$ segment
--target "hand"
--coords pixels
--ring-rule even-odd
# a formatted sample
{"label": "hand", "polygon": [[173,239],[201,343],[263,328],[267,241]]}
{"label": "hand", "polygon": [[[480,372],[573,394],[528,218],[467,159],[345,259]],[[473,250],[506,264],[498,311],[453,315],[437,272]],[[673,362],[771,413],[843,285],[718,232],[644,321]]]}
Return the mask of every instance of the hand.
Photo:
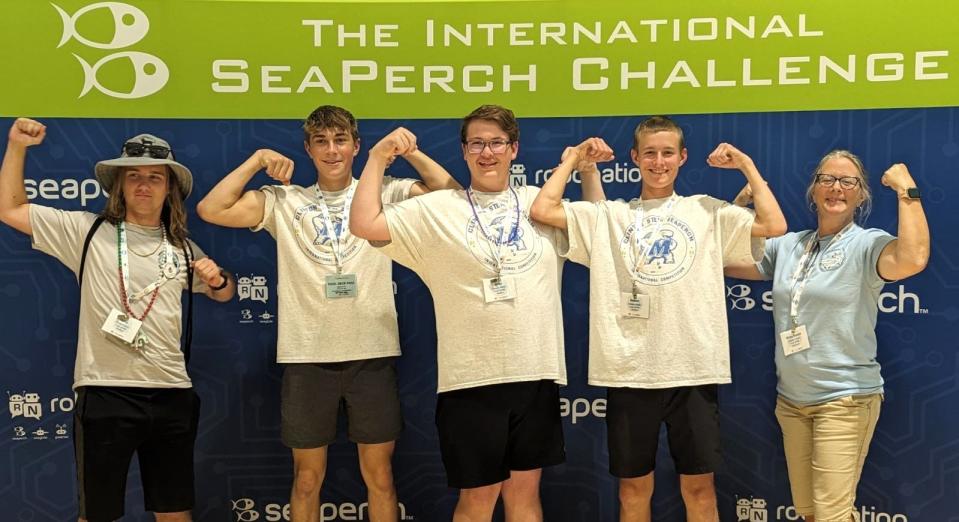
{"label": "hand", "polygon": [[751,186],[747,183],[743,188],[737,195],[734,199],[732,203],[737,206],[742,207],[746,207],[753,203],[753,195]]}
{"label": "hand", "polygon": [[224,281],[221,275],[221,269],[211,258],[207,257],[192,262],[192,267],[196,275],[209,287],[216,287],[221,285]]}
{"label": "hand", "polygon": [[371,156],[378,156],[390,165],[397,155],[406,155],[411,154],[417,151],[416,136],[411,132],[403,127],[399,127],[388,134],[372,147],[370,151]]}
{"label": "hand", "polygon": [[265,169],[266,173],[269,177],[278,181],[285,185],[289,185],[294,169],[294,162],[290,159],[270,149],[261,149],[256,152],[257,159],[261,168]]}
{"label": "hand", "polygon": [[42,124],[34,120],[26,118],[19,118],[14,121],[9,132],[8,139],[11,144],[16,144],[24,147],[28,147],[40,144],[45,139],[46,127]]}
{"label": "hand", "polygon": [[567,147],[561,157],[561,161],[564,162],[572,156],[576,156],[576,162],[575,169],[581,172],[594,169],[596,163],[610,161],[615,158],[613,151],[603,139],[595,137],[591,137],[574,147]]}
{"label": "hand", "polygon": [[713,167],[727,169],[737,169],[741,170],[753,162],[750,157],[736,148],[732,145],[727,143],[720,143],[714,151],[707,157],[707,164]]}
{"label": "hand", "polygon": [[888,168],[884,173],[881,179],[882,185],[890,187],[899,195],[903,195],[908,188],[916,187],[915,182],[905,165],[901,163],[897,163]]}

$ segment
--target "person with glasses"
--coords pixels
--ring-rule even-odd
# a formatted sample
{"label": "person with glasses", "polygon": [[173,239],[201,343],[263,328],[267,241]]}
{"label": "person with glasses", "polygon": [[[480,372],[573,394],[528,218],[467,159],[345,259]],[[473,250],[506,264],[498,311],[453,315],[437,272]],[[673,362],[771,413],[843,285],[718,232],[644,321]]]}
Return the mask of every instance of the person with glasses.
{"label": "person with glasses", "polygon": [[[336,439],[338,410],[342,401],[346,406],[349,439],[357,444],[362,477],[368,489],[370,520],[397,520],[399,511],[391,464],[395,442],[403,427],[394,360],[401,354],[392,283],[392,265],[389,259],[355,234],[349,216],[357,185],[351,170],[361,146],[356,118],[344,108],[321,105],[310,114],[303,125],[305,151],[312,161],[311,185],[293,185],[294,161],[272,150],[260,149],[225,177],[203,199],[196,209],[201,218],[216,225],[266,230],[277,242],[279,318],[276,361],[284,366],[281,395],[281,438],[293,453],[294,479],[290,502],[293,521],[316,521],[320,515],[320,491],[326,473],[327,447]],[[424,180],[388,178],[377,196],[387,203],[397,202],[435,190],[460,187],[450,175],[421,151],[414,149],[403,155]],[[263,169],[269,177],[281,183],[246,191],[245,186]],[[401,141],[410,133],[401,127],[388,135],[385,141]]]}
{"label": "person with glasses", "polygon": [[[453,520],[491,520],[497,500],[502,494],[507,521],[542,521],[539,487],[542,468],[564,462],[565,455],[557,385],[566,383],[560,284],[566,242],[561,231],[532,223],[528,210],[539,188],[509,185],[510,165],[519,152],[519,126],[513,112],[501,106],[483,105],[465,117],[461,126],[462,153],[471,177],[468,189],[441,191],[393,205],[384,205],[379,197],[385,168],[394,156],[404,154],[417,146],[412,138],[402,142],[382,141],[371,149],[358,187],[351,217],[355,234],[373,241],[385,254],[419,274],[433,296],[436,319],[438,375],[436,417],[441,453],[449,486],[461,490]],[[598,173],[583,182],[599,187]]]}
{"label": "person with glasses", "polygon": [[[916,184],[905,165],[897,163],[886,170],[880,181],[898,197],[898,238],[880,229],[860,227],[869,213],[873,196],[862,161],[850,151],[836,150],[825,155],[814,170],[806,194],[817,217],[817,229],[791,233],[767,242],[763,262],[727,268],[729,276],[752,280],[772,280],[778,398],[775,413],[781,427],[793,503],[806,522],[822,522],[859,520],[854,504],[857,485],[879,415],[884,389],[877,356],[876,322],[879,293],[886,282],[904,279],[922,271],[928,262],[930,247],[929,231]],[[738,204],[749,204],[750,193],[746,189],[737,198]]]}
{"label": "person with glasses", "polygon": [[756,191],[757,209],[755,214],[706,195],[679,196],[674,185],[688,156],[681,127],[665,116],[653,116],[639,123],[634,133],[631,157],[643,176],[640,197],[631,201],[563,202],[563,192],[576,161],[599,146],[593,138],[568,151],[533,203],[532,218],[569,234],[569,259],[590,268],[590,310],[589,385],[607,387],[607,431],[610,473],[619,478],[620,521],[652,521],[651,507],[660,427],[664,422],[689,522],[719,522],[713,477],[721,462],[717,385],[731,382],[723,277],[723,266],[753,259],[752,249],[763,238],[783,234],[787,226],[777,203],[751,158],[728,143],[720,144],[706,160],[711,167],[740,170]]}
{"label": "person with glasses", "polygon": [[199,400],[185,366],[189,355],[189,329],[181,352],[181,293],[187,289],[223,303],[232,298],[236,286],[231,278],[188,237],[184,200],[194,184],[190,170],[176,160],[168,142],[145,133],[125,141],[118,158],[97,162],[94,175],[110,198],[99,217],[89,212],[60,210],[27,202],[24,184],[24,167],[27,148],[44,142],[47,128],[39,122],[19,117],[11,127],[0,173],[0,221],[31,237],[34,248],[55,257],[78,275],[80,299],[77,351],[73,387],[78,395],[74,415],[74,436],[80,521],[107,522],[123,517],[126,479],[131,457],[138,456],[146,511],[154,511],[158,521],[188,522],[194,502],[194,476],[193,453],[199,415]]}

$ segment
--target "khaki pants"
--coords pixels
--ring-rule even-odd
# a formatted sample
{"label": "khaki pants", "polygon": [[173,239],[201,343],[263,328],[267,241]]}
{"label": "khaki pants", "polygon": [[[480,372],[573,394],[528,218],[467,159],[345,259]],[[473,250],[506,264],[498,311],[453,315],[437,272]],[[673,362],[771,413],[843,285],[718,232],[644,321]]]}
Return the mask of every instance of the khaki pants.
{"label": "khaki pants", "polygon": [[847,522],[860,520],[854,506],[856,489],[879,415],[882,395],[873,394],[844,397],[820,404],[805,406],[796,405],[780,396],[777,400],[776,415],[782,430],[791,492],[797,513],[804,516],[815,516],[816,522]]}

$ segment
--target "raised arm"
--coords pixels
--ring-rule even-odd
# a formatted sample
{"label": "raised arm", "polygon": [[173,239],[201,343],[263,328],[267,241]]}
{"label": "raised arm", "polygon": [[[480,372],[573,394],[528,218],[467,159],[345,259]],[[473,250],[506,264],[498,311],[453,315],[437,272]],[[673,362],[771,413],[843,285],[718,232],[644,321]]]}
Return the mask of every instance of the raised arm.
{"label": "raised arm", "polygon": [[197,205],[197,214],[207,222],[227,227],[246,228],[255,226],[262,221],[265,207],[265,196],[258,190],[244,191],[246,186],[256,173],[265,168],[268,176],[288,185],[293,172],[294,164],[292,160],[270,149],[260,149],[220,181]]}
{"label": "raised arm", "polygon": [[354,195],[350,216],[350,232],[355,236],[373,241],[387,241],[391,238],[381,199],[383,176],[386,168],[397,155],[409,155],[417,151],[416,136],[404,128],[398,128],[386,136],[370,149],[368,159],[362,173]]}
{"label": "raised arm", "polygon": [[710,166],[727,169],[739,169],[746,178],[753,200],[756,214],[751,233],[752,237],[775,237],[783,235],[787,230],[787,224],[784,216],[773,194],[759,172],[751,158],[728,143],[721,143],[708,157],[707,162]]}
{"label": "raised arm", "polygon": [[[755,262],[741,265],[729,265],[724,268],[724,275],[728,277],[747,280],[763,280],[762,276]],[[731,203],[737,206],[746,207],[752,204],[752,192],[749,184],[746,184],[737,195]]]}
{"label": "raised arm", "polygon": [[462,189],[462,187],[448,172],[448,171],[420,150],[416,149],[402,156],[412,165],[419,175],[422,181],[417,183],[412,187],[410,196],[418,196],[433,191],[447,189]]}
{"label": "raised arm", "polygon": [[42,143],[45,137],[46,127],[37,121],[25,118],[18,118],[12,125],[8,135],[8,143],[0,171],[0,221],[19,231],[32,236],[32,228],[29,217],[29,205],[24,185],[24,169],[27,148]]}
{"label": "raised arm", "polygon": [[906,166],[902,163],[891,166],[884,174],[880,182],[895,191],[899,198],[898,207],[898,237],[885,246],[878,261],[877,268],[880,276],[888,280],[898,280],[917,274],[926,267],[930,253],[930,235],[927,221],[920,200],[909,198],[908,189],[917,187]]}
{"label": "raised arm", "polygon": [[[586,140],[574,147],[567,147],[562,155],[560,164],[555,168],[535,199],[530,210],[530,216],[535,220],[541,223],[566,230],[567,224],[565,210],[562,205],[563,195],[570,176],[574,167],[578,165],[593,172],[583,174],[583,186],[584,198],[588,201],[597,201],[605,198],[598,175],[597,162],[612,160],[614,156],[611,148],[600,138],[593,137]],[[588,187],[585,179],[587,175],[595,177],[591,181],[592,185]]]}

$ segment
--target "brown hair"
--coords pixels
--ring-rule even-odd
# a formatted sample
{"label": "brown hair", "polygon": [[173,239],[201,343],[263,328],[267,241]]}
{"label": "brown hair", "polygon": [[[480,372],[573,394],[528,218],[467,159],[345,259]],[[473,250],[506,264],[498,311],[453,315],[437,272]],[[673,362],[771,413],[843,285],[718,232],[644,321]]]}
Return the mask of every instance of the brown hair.
{"label": "brown hair", "polygon": [[667,116],[651,116],[639,124],[634,131],[634,138],[633,149],[638,151],[640,135],[648,133],[665,132],[674,132],[678,135],[680,149],[685,148],[685,143],[684,134],[682,128]]}
{"label": "brown hair", "polygon": [[309,141],[312,136],[326,129],[332,129],[345,131],[350,133],[354,141],[359,141],[358,125],[354,116],[348,111],[340,107],[329,105],[324,105],[316,108],[307,118],[302,126],[305,141]]}
{"label": "brown hair", "polygon": [[843,158],[851,162],[855,167],[860,177],[860,189],[864,200],[856,208],[854,219],[861,224],[867,218],[871,211],[872,203],[872,192],[869,186],[868,179],[868,174],[861,159],[855,154],[847,150],[837,149],[829,152],[821,159],[813,172],[808,186],[806,192],[806,197],[809,203],[810,208],[814,208],[815,204],[812,196],[818,175],[823,173],[822,169],[825,164],[832,159]]}
{"label": "brown hair", "polygon": [[[187,217],[183,194],[175,175],[170,167],[166,166],[168,182],[168,191],[161,214],[161,221],[165,224],[170,242],[178,248],[182,248],[189,234],[187,227]],[[102,217],[113,225],[117,225],[126,218],[126,206],[123,194],[123,178],[128,170],[120,169],[112,186],[107,203],[101,213]]]}
{"label": "brown hair", "polygon": [[507,134],[509,141],[516,142],[519,140],[519,126],[514,114],[510,109],[497,105],[483,105],[477,108],[464,118],[461,127],[461,142],[466,144],[467,136],[467,129],[470,123],[477,120],[492,122],[496,124]]}

